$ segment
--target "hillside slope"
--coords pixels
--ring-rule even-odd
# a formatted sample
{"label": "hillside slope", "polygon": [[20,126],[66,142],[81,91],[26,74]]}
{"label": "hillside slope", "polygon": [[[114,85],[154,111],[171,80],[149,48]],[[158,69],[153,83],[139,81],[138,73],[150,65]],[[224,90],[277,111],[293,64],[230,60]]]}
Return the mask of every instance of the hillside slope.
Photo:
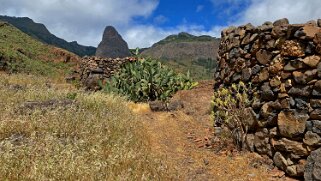
{"label": "hillside slope", "polygon": [[187,33],[180,33],[177,35],[171,35],[160,41],[154,44],[151,48],[147,49],[142,52],[142,56],[157,59],[168,65],[178,71],[184,73],[190,71],[193,78],[199,79],[211,79],[216,65],[216,60],[218,48],[220,40],[209,36],[197,36],[191,35]]}
{"label": "hillside slope", "polygon": [[7,22],[13,25],[19,29],[23,32],[45,43],[56,46],[57,47],[65,49],[76,54],[80,56],[90,55],[94,55],[96,51],[95,47],[79,45],[77,42],[68,42],[62,39],[57,37],[49,32],[45,25],[39,23],[35,23],[32,19],[25,17],[18,17],[0,16],[0,20],[3,21]]}
{"label": "hillside slope", "polygon": [[68,67],[70,67],[73,63],[77,62],[79,57],[74,54],[62,49],[58,48],[48,45],[44,44],[22,32],[13,26],[8,23],[0,21],[0,70],[10,72],[21,72],[37,74],[52,76],[59,75],[63,72],[68,71]]}

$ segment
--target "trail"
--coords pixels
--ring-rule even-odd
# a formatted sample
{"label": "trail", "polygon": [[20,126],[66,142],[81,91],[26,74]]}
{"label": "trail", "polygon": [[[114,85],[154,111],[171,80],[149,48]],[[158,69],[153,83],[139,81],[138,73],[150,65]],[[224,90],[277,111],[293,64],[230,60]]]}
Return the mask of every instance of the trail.
{"label": "trail", "polygon": [[172,98],[183,102],[184,108],[178,111],[172,112],[154,112],[150,111],[147,104],[143,105],[138,105],[132,109],[143,117],[142,121],[149,135],[153,152],[157,155],[163,157],[171,169],[176,170],[178,174],[178,180],[189,181],[226,181],[269,180],[292,180],[283,176],[285,174],[275,169],[271,169],[269,161],[254,153],[244,152],[239,152],[234,149],[232,145],[223,145],[225,149],[218,148],[213,142],[213,127],[209,117],[210,111],[210,105],[213,89],[213,82],[209,81],[202,81],[195,89],[186,91],[180,91]]}

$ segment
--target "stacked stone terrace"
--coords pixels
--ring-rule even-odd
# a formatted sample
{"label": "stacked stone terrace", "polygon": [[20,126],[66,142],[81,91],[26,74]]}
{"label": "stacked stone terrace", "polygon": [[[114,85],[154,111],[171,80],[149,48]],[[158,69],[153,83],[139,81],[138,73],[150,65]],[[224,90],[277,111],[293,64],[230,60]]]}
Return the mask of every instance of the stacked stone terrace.
{"label": "stacked stone terrace", "polygon": [[223,30],[219,53],[219,66],[215,76],[215,89],[222,87],[228,87],[233,83],[237,83],[241,81],[253,87],[249,94],[253,102],[250,109],[255,120],[250,126],[250,131],[246,138],[246,142],[248,149],[269,156],[273,159],[276,166],[285,171],[288,175],[295,176],[303,176],[307,158],[311,152],[321,147],[321,65],[320,61],[321,51],[321,20],[315,21],[310,21],[305,24],[289,24],[288,19],[282,19],[273,23],[267,22],[260,26],[255,27],[250,24],[238,27],[233,27]]}
{"label": "stacked stone terrace", "polygon": [[82,58],[77,69],[69,79],[79,81],[86,89],[91,90],[97,90],[101,88],[98,82],[102,82],[109,78],[120,70],[120,69],[125,63],[136,61],[136,58],[131,57],[119,58],[112,58],[92,57],[86,57]]}

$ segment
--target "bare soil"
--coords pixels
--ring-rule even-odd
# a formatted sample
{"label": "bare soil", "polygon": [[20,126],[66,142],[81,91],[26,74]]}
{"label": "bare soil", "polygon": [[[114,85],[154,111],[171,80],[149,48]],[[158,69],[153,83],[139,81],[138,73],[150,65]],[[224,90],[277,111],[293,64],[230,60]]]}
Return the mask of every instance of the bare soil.
{"label": "bare soil", "polygon": [[177,180],[196,181],[236,181],[269,180],[293,180],[293,179],[285,177],[283,172],[273,167],[272,161],[255,153],[237,151],[233,145],[232,141],[227,138],[215,137],[213,129],[213,125],[210,119],[210,103],[212,98],[213,86],[213,81],[201,81],[197,87],[192,90],[184,91],[179,91],[172,99],[183,101],[184,108],[174,112],[151,112],[147,104],[133,105],[131,106],[134,111],[145,119],[142,121],[150,137],[150,141],[152,146],[152,151],[158,156],[163,157],[165,162],[169,165],[168,169],[175,170],[177,174]]}

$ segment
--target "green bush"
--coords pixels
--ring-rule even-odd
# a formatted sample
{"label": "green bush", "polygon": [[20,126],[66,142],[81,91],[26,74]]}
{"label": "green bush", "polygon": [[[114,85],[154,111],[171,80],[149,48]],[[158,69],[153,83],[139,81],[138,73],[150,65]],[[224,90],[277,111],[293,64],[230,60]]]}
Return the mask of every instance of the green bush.
{"label": "green bush", "polygon": [[139,102],[159,100],[166,100],[179,90],[187,90],[192,88],[198,84],[192,81],[188,73],[185,75],[176,73],[172,70],[158,62],[154,60],[148,59],[139,59],[138,61],[131,63],[126,64],[122,67],[120,71],[110,79],[106,81],[106,84],[102,86],[103,90],[107,92],[115,92],[129,97],[132,101]]}

